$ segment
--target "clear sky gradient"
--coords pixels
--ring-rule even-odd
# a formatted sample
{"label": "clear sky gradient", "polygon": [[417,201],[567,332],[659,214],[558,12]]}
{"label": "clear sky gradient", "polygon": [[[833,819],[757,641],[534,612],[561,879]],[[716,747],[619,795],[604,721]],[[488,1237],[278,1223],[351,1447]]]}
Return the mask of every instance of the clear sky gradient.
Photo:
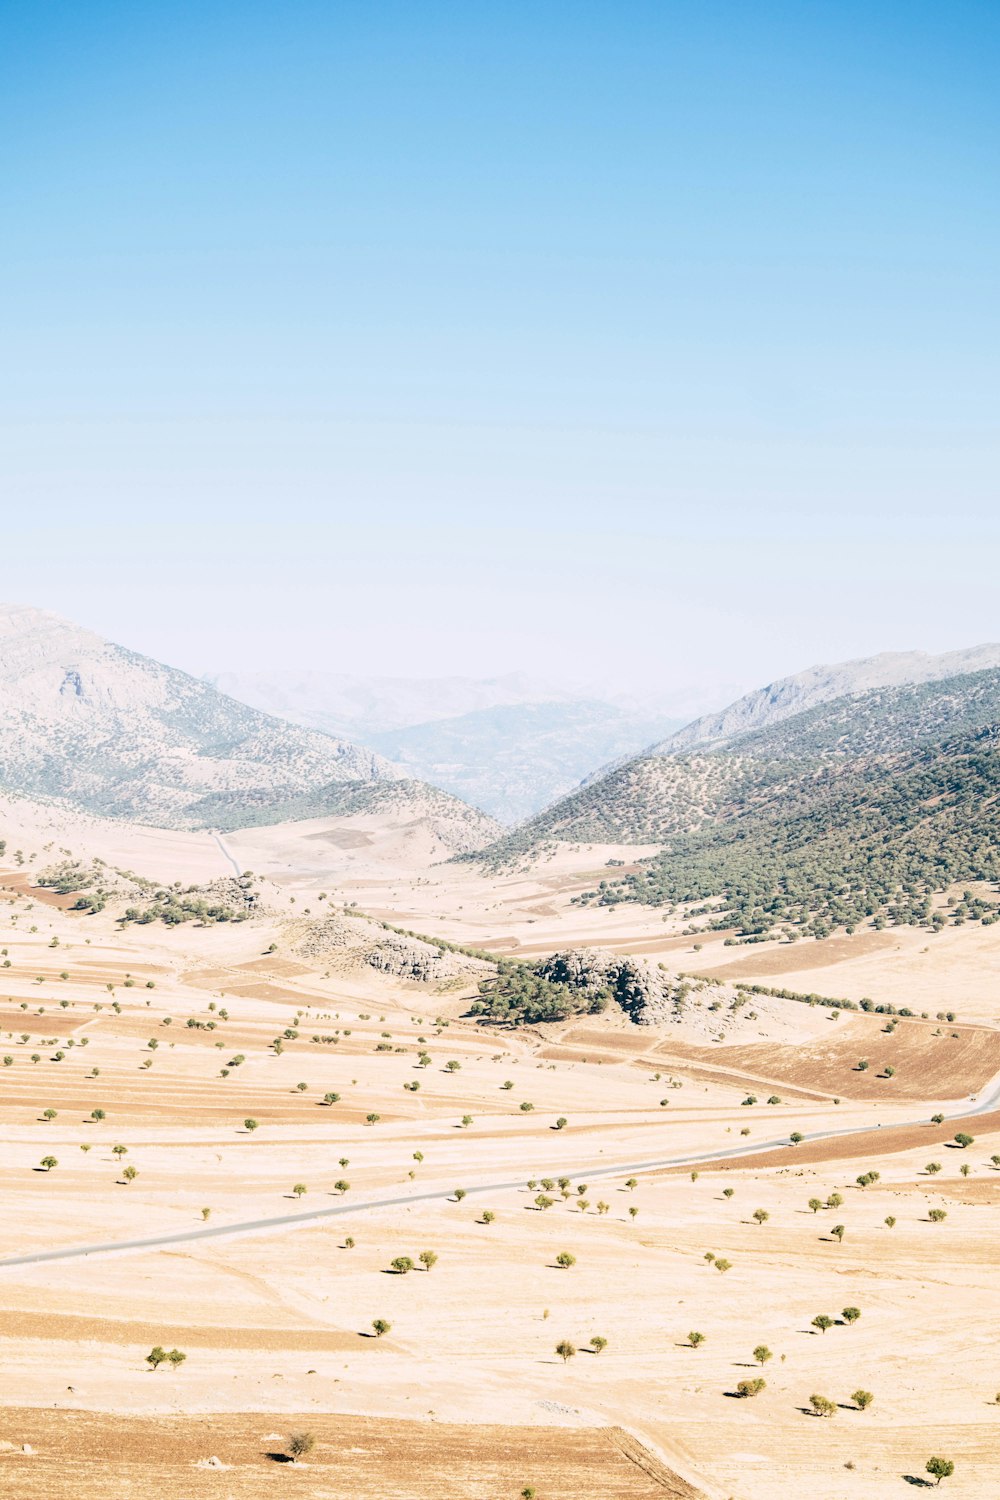
{"label": "clear sky gradient", "polygon": [[814,662],[897,648],[942,649],[1000,637],[998,445],[1000,318],[1000,5],[974,0],[679,0],[488,4],[408,0],[197,0],[7,0],[0,9],[2,596],[61,611],[126,644],[192,670],[297,664],[363,673],[484,675],[520,668],[551,677],[675,691],[700,705]]}

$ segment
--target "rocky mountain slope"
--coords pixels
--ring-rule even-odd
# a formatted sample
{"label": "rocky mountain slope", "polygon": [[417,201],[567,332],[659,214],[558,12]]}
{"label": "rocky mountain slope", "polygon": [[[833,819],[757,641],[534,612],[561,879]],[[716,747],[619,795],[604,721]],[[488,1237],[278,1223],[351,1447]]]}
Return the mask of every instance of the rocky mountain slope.
{"label": "rocky mountain slope", "polygon": [[208,679],[218,687],[249,704],[299,724],[362,740],[405,770],[413,779],[429,782],[512,825],[572,790],[593,767],[635,752],[681,723],[653,704],[618,703],[561,690],[518,673],[482,680],[458,677],[416,680],[356,678],[335,674],[290,671],[286,673],[222,673]]}
{"label": "rocky mountain slope", "polygon": [[712,901],[715,925],[735,924],[745,936],[762,937],[780,930],[818,934],[876,919],[938,924],[958,918],[994,919],[994,903],[975,896],[944,912],[933,897],[956,882],[998,881],[1000,870],[1000,668],[993,668],[836,698],[730,740],[720,747],[647,754],[616,768],[530,822],[484,855],[495,864],[511,860],[549,840],[664,844],[663,852],[636,873],[607,881],[583,899],[609,904],[625,899],[661,903]]}
{"label": "rocky mountain slope", "polygon": [[664,740],[649,747],[648,754],[677,754],[696,749],[717,749],[759,729],[766,728],[829,701],[867,695],[877,690],[921,684],[1000,667],[1000,644],[987,644],[937,655],[920,652],[888,652],[835,665],[817,665],[746,695],[719,713],[706,715],[677,730]]}
{"label": "rocky mountain slope", "polygon": [[[395,796],[442,797],[428,788],[415,788],[381,755],[328,735],[294,726],[231,699],[208,684],[108,641],[55,615],[20,606],[0,607],[0,788],[33,798],[56,799],[75,809],[167,827],[234,827],[336,810],[346,799],[354,808],[389,785]],[[452,847],[467,848],[495,833],[495,826],[474,809],[455,803],[451,810],[463,833]]]}

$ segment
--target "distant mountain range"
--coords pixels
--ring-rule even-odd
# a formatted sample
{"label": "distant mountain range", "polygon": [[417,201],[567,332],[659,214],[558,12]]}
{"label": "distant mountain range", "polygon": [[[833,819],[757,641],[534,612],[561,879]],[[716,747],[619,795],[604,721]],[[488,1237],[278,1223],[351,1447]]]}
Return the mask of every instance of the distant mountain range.
{"label": "distant mountain range", "polygon": [[295,726],[237,702],[206,683],[106,640],[54,615],[22,606],[0,606],[0,789],[43,800],[58,799],[71,808],[158,826],[228,828],[334,813],[412,807],[413,816],[432,816],[452,849],[473,849],[500,830],[490,818],[447,794],[406,777],[378,753],[318,731]]}
{"label": "distant mountain range", "polygon": [[255,707],[295,723],[360,740],[397,764],[406,773],[471,802],[507,824],[517,823],[573,789],[594,768],[638,750],[680,727],[684,721],[650,706],[608,701],[553,687],[517,673],[489,679],[458,677],[416,680],[384,678],[362,679],[338,674],[293,672],[258,674],[219,673],[206,679],[219,689]]}
{"label": "distant mountain range", "polygon": [[[663,852],[636,874],[606,882],[588,898],[607,904],[629,899],[665,904],[710,898],[720,902],[719,921],[736,923],[745,935],[767,935],[783,925],[818,933],[876,917],[937,923],[929,897],[955,882],[1000,879],[1000,646],[987,646],[939,657],[905,654],[811,670],[745,697],[721,714],[708,716],[581,787],[478,856],[492,864],[519,858],[551,840],[664,845]],[[976,915],[992,919],[992,908],[976,908]]]}

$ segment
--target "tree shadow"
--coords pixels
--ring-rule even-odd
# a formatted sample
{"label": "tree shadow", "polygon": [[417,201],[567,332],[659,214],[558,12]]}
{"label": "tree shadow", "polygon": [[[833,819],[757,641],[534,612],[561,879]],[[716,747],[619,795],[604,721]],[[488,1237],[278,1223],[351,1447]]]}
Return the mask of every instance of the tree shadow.
{"label": "tree shadow", "polygon": [[290,1455],[274,1451],[270,1451],[265,1455],[270,1461],[281,1464],[294,1464],[295,1460]]}
{"label": "tree shadow", "polygon": [[914,1487],[931,1488],[936,1487],[931,1481],[919,1476],[904,1474],[902,1477],[904,1481]]}

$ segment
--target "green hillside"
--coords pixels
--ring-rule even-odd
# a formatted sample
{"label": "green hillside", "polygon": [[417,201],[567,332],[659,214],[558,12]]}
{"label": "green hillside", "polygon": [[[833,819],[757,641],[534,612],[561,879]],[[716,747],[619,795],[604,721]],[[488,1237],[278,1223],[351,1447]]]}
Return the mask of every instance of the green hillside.
{"label": "green hillside", "polygon": [[761,937],[784,925],[820,937],[839,927],[849,931],[868,919],[940,926],[947,920],[996,919],[994,903],[973,899],[943,910],[931,898],[955,883],[1000,880],[1000,730],[989,728],[933,746],[806,768],[792,761],[788,786],[773,786],[769,800],[747,798],[742,809],[720,822],[674,839],[639,871],[582,898],[605,905],[627,900],[658,904],[720,899],[712,925],[737,927],[741,934]]}
{"label": "green hillside", "polygon": [[1000,880],[996,799],[1000,790],[1000,671],[993,668],[933,682],[881,689],[817,705],[771,726],[738,736],[716,752],[651,754],[626,762],[553,806],[480,856],[497,865],[519,860],[551,840],[664,846],[638,873],[607,883],[581,899],[606,904],[627,900],[658,904],[694,901],[720,903],[712,918],[720,926],[736,925],[744,937],[762,937],[781,926],[820,935],[869,920],[940,923],[971,914],[992,918],[992,904],[965,903],[943,913],[931,897],[955,883]]}

